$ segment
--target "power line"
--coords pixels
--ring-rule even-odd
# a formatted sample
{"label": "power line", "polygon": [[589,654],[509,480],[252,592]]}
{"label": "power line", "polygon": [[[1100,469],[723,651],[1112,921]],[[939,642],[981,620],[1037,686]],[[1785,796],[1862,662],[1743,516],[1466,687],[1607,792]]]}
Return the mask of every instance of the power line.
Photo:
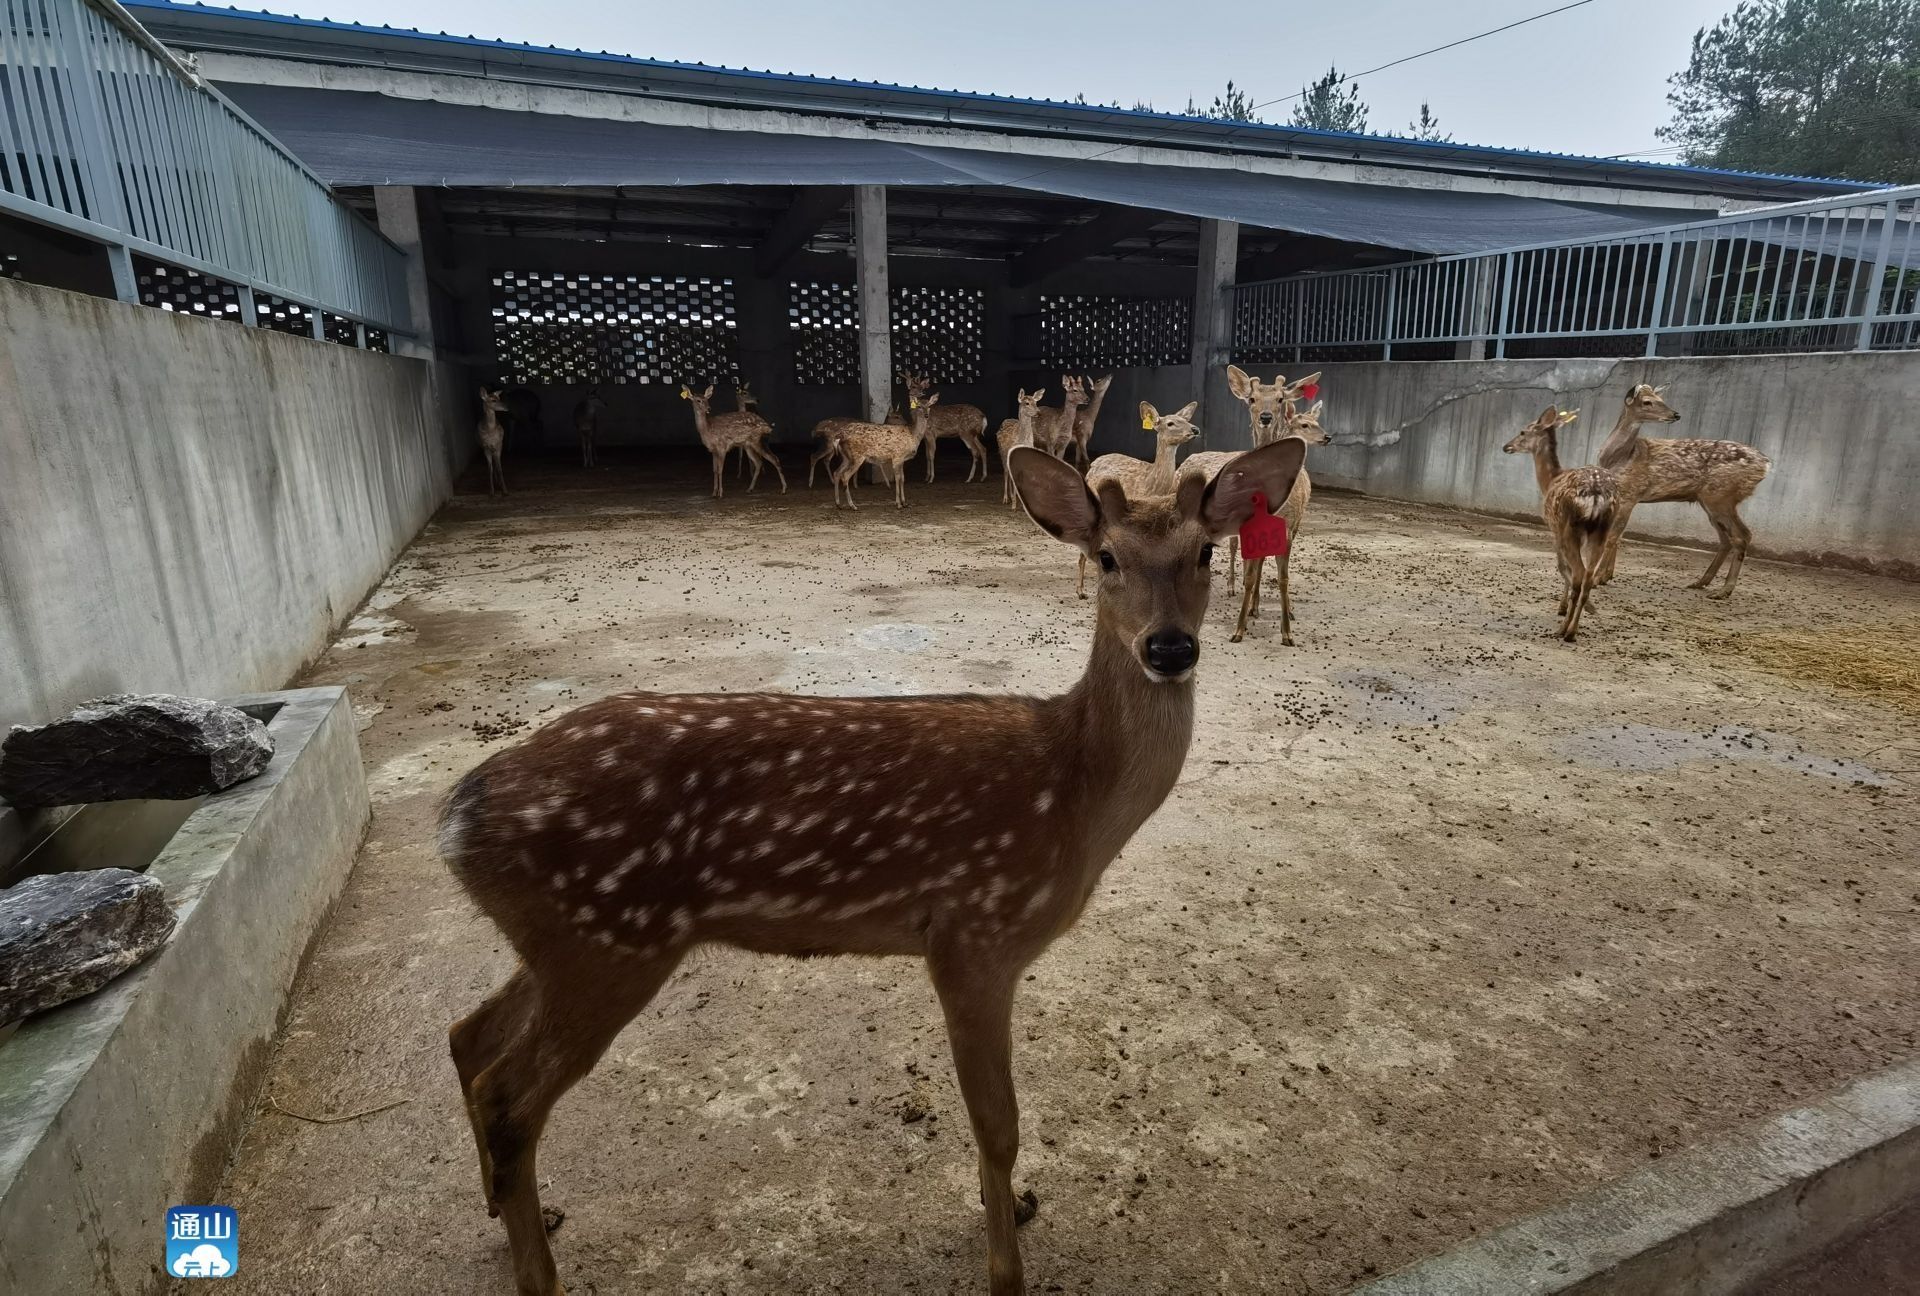
{"label": "power line", "polygon": [[[1484,39],[1594,2],[1594,0],[1573,0],[1573,2],[1501,26],[1393,60],[1366,71],[1339,78],[1337,85]],[[1073,161],[1093,161],[1138,144],[1141,140],[1133,140]],[[1060,169],[1058,164],[1015,177],[1003,183],[1013,185]],[[1304,97],[1307,91],[1253,105],[1249,112]],[[1230,129],[1219,141],[1230,139],[1249,123],[1244,123]],[[1163,135],[1175,133],[1170,129],[1159,133]]]}

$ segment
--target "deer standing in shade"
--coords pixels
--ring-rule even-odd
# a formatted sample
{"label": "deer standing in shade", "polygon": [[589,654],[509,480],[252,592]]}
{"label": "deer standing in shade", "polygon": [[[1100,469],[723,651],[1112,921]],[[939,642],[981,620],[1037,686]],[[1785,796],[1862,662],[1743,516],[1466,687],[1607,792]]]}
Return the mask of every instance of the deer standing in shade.
{"label": "deer standing in shade", "polygon": [[1674,423],[1681,416],[1664,401],[1664,388],[1642,383],[1630,390],[1615,426],[1597,456],[1597,465],[1620,474],[1620,501],[1608,537],[1596,583],[1611,581],[1620,541],[1634,508],[1643,503],[1691,501],[1699,503],[1716,532],[1720,543],[1706,571],[1687,588],[1708,588],[1725,560],[1731,557],[1724,586],[1707,594],[1712,599],[1728,599],[1734,591],[1752,536],[1738,509],[1770,472],[1771,459],[1748,445],[1726,440],[1641,438],[1638,427],[1645,422]]}
{"label": "deer standing in shade", "polygon": [[[816,467],[825,462],[831,480],[834,469],[834,461],[841,456],[841,439],[848,428],[865,425],[863,420],[844,417],[832,417],[818,421],[813,430],[813,435],[820,443],[809,459],[808,489],[813,489]],[[896,405],[889,409],[885,425],[906,427],[911,425]],[[874,460],[876,468],[888,486],[892,485],[890,470],[884,463]]]}
{"label": "deer standing in shade", "polygon": [[1034,446],[1035,428],[1040,402],[1046,392],[1043,387],[1029,393],[1023,389],[1018,390],[1018,418],[1004,420],[996,434],[1003,470],[1003,500],[1011,510],[1019,507],[1012,477],[1008,470],[1011,452],[1017,446]]}
{"label": "deer standing in shade", "polygon": [[[939,407],[936,416],[927,423],[930,433],[925,445],[927,460],[925,481],[930,484],[934,481],[938,438],[950,437],[960,438],[972,457],[967,482],[973,482],[976,473],[983,482],[988,475],[988,460],[981,439],[987,428],[987,417],[978,407],[963,402]],[[908,395],[909,417],[918,403],[934,404],[927,399],[933,388],[932,380],[902,371],[898,376]]]}
{"label": "deer standing in shade", "polygon": [[[749,382],[742,380],[735,383],[736,412],[759,414],[759,397],[751,391]],[[736,480],[747,475],[751,458],[742,447],[736,469]],[[769,424],[766,432],[758,438],[756,444],[763,454],[767,453],[765,436],[773,430]]]}
{"label": "deer standing in shade", "polygon": [[[1174,494],[1177,484],[1176,459],[1178,447],[1194,439],[1199,433],[1191,419],[1198,402],[1190,402],[1179,410],[1162,414],[1150,403],[1142,401],[1139,408],[1143,428],[1155,432],[1156,456],[1150,461],[1119,453],[1104,455],[1093,461],[1086,473],[1088,488],[1097,491],[1108,480],[1117,483],[1129,500]],[[1081,555],[1076,593],[1084,599],[1087,558]]]}
{"label": "deer standing in shade", "polygon": [[606,403],[602,397],[598,385],[589,387],[586,397],[576,404],[572,412],[573,423],[581,448],[583,467],[591,469],[596,463],[595,444],[601,416],[606,408]]}
{"label": "deer standing in shade", "polygon": [[499,495],[506,496],[502,460],[506,431],[500,416],[509,413],[509,406],[502,393],[491,391],[484,384],[479,387],[482,410],[477,429],[477,437],[488,469],[488,486],[490,498],[495,492],[497,482]]}
{"label": "deer standing in shade", "polygon": [[1088,397],[1087,404],[1075,414],[1073,426],[1073,448],[1084,470],[1090,463],[1090,443],[1105,396],[1113,381],[1114,375],[1110,374],[1102,378],[1085,377],[1084,382]]}
{"label": "deer standing in shade", "polygon": [[1537,481],[1542,493],[1542,514],[1553,540],[1561,581],[1559,638],[1574,643],[1582,614],[1595,584],[1614,520],[1623,507],[1620,476],[1597,465],[1563,470],[1557,452],[1557,431],[1577,419],[1578,411],[1560,412],[1552,405],[1502,447],[1507,454],[1528,453],[1533,456]]}
{"label": "deer standing in shade", "polygon": [[1033,443],[1036,447],[1064,460],[1073,444],[1074,428],[1080,412],[1090,399],[1083,379],[1078,376],[1062,374],[1063,404],[1059,407],[1042,406],[1037,409]]}
{"label": "deer standing in shade", "polygon": [[695,393],[683,385],[679,395],[691,404],[699,438],[712,455],[713,469],[712,498],[724,498],[724,466],[727,454],[734,448],[741,449],[754,464],[748,488],[752,492],[764,466],[771,466],[781,482],[781,493],[786,493],[787,485],[777,457],[759,447],[772,428],[758,414],[738,412],[714,414],[709,411],[714,387],[710,383],[703,392]]}
{"label": "deer standing in shade", "polygon": [[1077,920],[1110,863],[1176,784],[1192,738],[1199,633],[1208,601],[1210,550],[1251,516],[1255,492],[1283,499],[1305,451],[1291,439],[1240,456],[1210,481],[1184,479],[1174,495],[1130,502],[1115,483],[1090,493],[1076,469],[1031,447],[1014,448],[1010,460],[1023,506],[1044,531],[1098,560],[1102,571],[1091,655],[1078,684],[1060,696],[815,697],[773,694],[623,694],[581,707],[483,762],[456,784],[439,823],[437,848],[462,888],[514,947],[519,963],[505,982],[449,1031],[449,1046],[472,1127],[488,1211],[504,1221],[520,1296],[556,1296],[561,1290],[540,1205],[535,1152],[552,1110],[699,944],[724,944],[763,954],[922,957],[941,1006],[977,1148],[992,1296],[1025,1291],[1016,1227],[1035,1207],[1012,1188],[1020,1134],[1011,1060],[1014,997],[1028,965]]}
{"label": "deer standing in shade", "polygon": [[853,481],[861,467],[870,461],[887,466],[898,509],[906,506],[904,464],[924,446],[931,452],[932,441],[927,421],[939,399],[937,393],[921,397],[914,408],[912,426],[905,427],[889,424],[852,424],[842,431],[839,444],[840,462],[833,472],[836,489],[835,504],[840,507],[843,491],[846,508],[858,508],[853,501]]}

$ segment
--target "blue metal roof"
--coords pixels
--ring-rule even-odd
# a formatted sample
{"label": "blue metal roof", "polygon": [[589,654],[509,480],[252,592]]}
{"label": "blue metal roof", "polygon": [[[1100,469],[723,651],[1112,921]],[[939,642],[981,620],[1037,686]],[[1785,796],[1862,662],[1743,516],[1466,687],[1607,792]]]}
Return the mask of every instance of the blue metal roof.
{"label": "blue metal roof", "polygon": [[610,89],[705,102],[749,102],[793,111],[894,116],[909,120],[1135,145],[1221,150],[1370,161],[1422,168],[1609,183],[1625,187],[1785,199],[1873,189],[1871,182],[1732,171],[1681,165],[1330,131],[1265,122],[1244,122],[976,92],[712,65],[319,19],[174,0],[124,0],[159,38],[178,46],[309,60],[406,67],[410,50],[438,71],[466,63],[472,74],[577,85],[581,70]]}

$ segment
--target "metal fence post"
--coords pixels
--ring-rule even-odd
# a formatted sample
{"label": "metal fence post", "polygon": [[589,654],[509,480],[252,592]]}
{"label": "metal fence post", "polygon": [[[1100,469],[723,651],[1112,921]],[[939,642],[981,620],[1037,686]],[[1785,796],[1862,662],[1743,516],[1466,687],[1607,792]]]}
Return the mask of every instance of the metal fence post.
{"label": "metal fence post", "polygon": [[1878,311],[1882,284],[1886,276],[1897,212],[1897,201],[1889,200],[1883,207],[1882,229],[1875,260],[1867,282],[1867,290],[1862,319],[1854,349],[1862,351],[1871,349],[1875,317]]}
{"label": "metal fence post", "polygon": [[250,327],[258,327],[259,318],[254,291],[249,285],[242,283],[234,285],[240,311],[240,323]]}
{"label": "metal fence post", "polygon": [[325,313],[318,305],[310,306],[310,326],[312,336],[317,340],[326,341]]}
{"label": "metal fence post", "polygon": [[1383,341],[1383,360],[1392,360],[1392,340],[1395,330],[1395,314],[1397,307],[1398,273],[1393,269],[1388,269],[1387,276],[1385,314],[1381,332]]}
{"label": "metal fence post", "polygon": [[1648,319],[1648,336],[1644,354],[1648,358],[1655,358],[1658,354],[1658,343],[1662,328],[1662,318],[1665,307],[1673,248],[1672,233],[1667,233],[1662,236],[1658,268],[1655,276],[1652,301]]}
{"label": "metal fence post", "polygon": [[1495,338],[1494,359],[1506,359],[1507,336],[1510,326],[1515,253],[1502,253],[1503,272],[1497,332]]}
{"label": "metal fence post", "polygon": [[[80,159],[86,178],[85,204],[92,219],[127,235],[129,220],[119,161],[108,135],[94,60],[90,55],[85,27],[88,10],[79,4],[57,9],[50,6],[46,13],[59,12],[61,52],[66,64],[63,80],[73,112],[72,123],[77,130]],[[128,247],[110,243],[106,249],[116,300],[136,304],[140,297]]]}

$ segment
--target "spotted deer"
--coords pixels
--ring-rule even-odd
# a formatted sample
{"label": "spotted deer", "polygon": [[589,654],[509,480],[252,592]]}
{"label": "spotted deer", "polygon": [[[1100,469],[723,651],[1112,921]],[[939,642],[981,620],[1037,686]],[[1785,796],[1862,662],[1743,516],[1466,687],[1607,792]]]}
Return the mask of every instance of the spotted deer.
{"label": "spotted deer", "polygon": [[724,944],[763,954],[901,956],[923,958],[943,1015],[976,1146],[993,1296],[1025,1291],[1016,1227],[1036,1209],[1033,1194],[1014,1195],[1020,1129],[1011,1063],[1013,1001],[1028,966],[1077,920],[1109,864],[1175,785],[1192,739],[1199,633],[1208,601],[1210,549],[1251,515],[1254,492],[1284,498],[1305,448],[1291,439],[1241,456],[1212,481],[1184,480],[1173,496],[1130,501],[1115,483],[1090,493],[1076,469],[1031,447],[1014,448],[1010,461],[1026,511],[1045,532],[1098,560],[1102,571],[1090,658],[1077,684],[1060,696],[817,697],[773,694],[621,694],[577,709],[480,764],[456,784],[439,823],[437,847],[459,884],[514,948],[518,965],[504,983],[449,1031],[449,1047],[470,1118],[488,1210],[504,1222],[520,1296],[554,1296],[561,1291],[539,1199],[535,1154],[550,1113],[698,944]]}
{"label": "spotted deer", "polygon": [[[1276,578],[1282,601],[1282,645],[1295,646],[1291,637],[1290,568],[1291,549],[1302,529],[1311,495],[1311,481],[1303,468],[1295,479],[1289,495],[1279,507],[1271,510],[1286,521],[1290,551],[1275,558]],[[1278,441],[1300,440],[1306,445],[1327,444],[1330,439],[1319,421],[1325,402],[1316,402],[1306,410],[1291,408]],[[1266,558],[1246,563],[1237,627],[1230,641],[1237,643],[1243,641],[1249,618],[1259,618],[1260,582]],[[1210,477],[1237,456],[1230,452],[1205,452],[1189,456],[1180,466],[1181,474],[1194,473]],[[1238,546],[1237,537],[1229,543],[1229,584],[1234,583]]]}
{"label": "spotted deer", "polygon": [[839,445],[840,459],[832,474],[835,482],[835,504],[852,509],[858,509],[853,500],[853,481],[862,466],[870,461],[886,466],[893,487],[896,508],[906,507],[904,464],[924,447],[931,454],[932,439],[928,417],[940,398],[937,393],[921,397],[914,409],[912,425],[853,423],[842,431]]}
{"label": "spotted deer", "polygon": [[595,445],[601,417],[606,409],[606,403],[597,384],[589,388],[586,396],[574,406],[572,413],[573,424],[580,443],[583,467],[592,469],[596,463]]}
{"label": "spotted deer", "polygon": [[[1198,402],[1190,402],[1179,410],[1162,414],[1150,403],[1141,401],[1139,408],[1143,428],[1154,431],[1156,442],[1156,457],[1150,461],[1119,453],[1104,455],[1093,461],[1085,474],[1088,487],[1097,491],[1104,482],[1117,482],[1129,500],[1173,494],[1177,484],[1176,461],[1178,447],[1194,439],[1199,433],[1191,419]],[[1088,559],[1082,554],[1079,561],[1077,594],[1084,599]]]}
{"label": "spotted deer", "polygon": [[1557,432],[1578,418],[1578,411],[1561,412],[1551,405],[1502,447],[1507,454],[1530,453],[1534,459],[1536,478],[1542,494],[1542,514],[1553,540],[1561,581],[1559,638],[1574,643],[1582,614],[1593,589],[1615,517],[1623,505],[1620,475],[1598,466],[1562,469],[1557,452]]}
{"label": "spotted deer", "polygon": [[[736,412],[759,414],[759,397],[753,393],[747,380],[739,380],[735,385]],[[736,480],[747,475],[752,459],[741,446],[739,460],[736,467]],[[770,423],[755,443],[765,455],[766,451],[766,437],[772,430]]]}
{"label": "spotted deer", "polygon": [[782,494],[786,493],[787,485],[777,457],[760,446],[772,428],[756,414],[741,412],[710,413],[714,385],[710,384],[701,393],[694,393],[688,385],[681,388],[679,395],[691,405],[699,439],[712,455],[713,473],[712,498],[724,498],[724,466],[727,454],[737,447],[754,463],[748,489],[751,493],[764,466],[772,467],[780,481]]}
{"label": "spotted deer", "polygon": [[1728,599],[1733,594],[1752,536],[1738,509],[1770,471],[1771,459],[1746,444],[1726,440],[1641,438],[1638,431],[1641,423],[1674,423],[1682,417],[1664,401],[1664,388],[1642,383],[1630,390],[1615,426],[1597,455],[1597,464],[1620,474],[1621,505],[1610,528],[1597,582],[1603,584],[1612,578],[1618,547],[1634,508],[1643,503],[1691,501],[1699,503],[1716,532],[1720,543],[1706,571],[1687,588],[1709,588],[1724,561],[1732,557],[1723,587],[1707,592],[1710,599]]}
{"label": "spotted deer", "polygon": [[[813,430],[813,435],[820,443],[809,459],[808,488],[813,489],[816,467],[825,463],[831,480],[835,460],[840,454],[840,438],[848,427],[863,425],[861,420],[843,417],[832,417],[818,421]],[[894,426],[909,426],[908,421],[897,406],[890,408],[885,423]],[[892,484],[886,466],[876,464],[888,486]]]}
{"label": "spotted deer", "polygon": [[1113,381],[1114,375],[1110,374],[1102,378],[1095,379],[1089,376],[1083,379],[1088,395],[1087,404],[1075,414],[1073,428],[1073,445],[1074,451],[1084,470],[1090,464],[1090,443],[1104,399]]}
{"label": "spotted deer", "polygon": [[506,433],[506,427],[500,416],[507,413],[511,417],[509,405],[502,392],[490,391],[484,384],[479,387],[482,410],[477,429],[477,437],[487,466],[489,495],[494,495],[497,482],[499,495],[506,496],[502,459]]}
{"label": "spotted deer", "polygon": [[[988,475],[988,460],[981,439],[987,428],[987,417],[978,407],[963,402],[939,407],[935,417],[928,424],[931,434],[925,444],[927,459],[925,481],[930,484],[934,481],[938,438],[955,437],[962,441],[972,457],[967,482],[975,480],[976,473],[983,482]],[[901,371],[898,377],[908,396],[909,417],[917,403],[932,403],[927,398],[933,391],[933,380]]]}
{"label": "spotted deer", "polygon": [[1089,397],[1084,380],[1078,376],[1062,374],[1063,404],[1059,407],[1042,406],[1037,410],[1033,445],[1063,460],[1073,444],[1074,428],[1080,412],[1088,403]]}
{"label": "spotted deer", "polygon": [[1046,389],[1039,388],[1030,393],[1019,388],[1017,402],[1018,418],[1004,420],[996,434],[1003,470],[1003,500],[1011,511],[1018,508],[1017,495],[1009,468],[1010,453],[1016,446],[1034,446],[1036,418]]}

